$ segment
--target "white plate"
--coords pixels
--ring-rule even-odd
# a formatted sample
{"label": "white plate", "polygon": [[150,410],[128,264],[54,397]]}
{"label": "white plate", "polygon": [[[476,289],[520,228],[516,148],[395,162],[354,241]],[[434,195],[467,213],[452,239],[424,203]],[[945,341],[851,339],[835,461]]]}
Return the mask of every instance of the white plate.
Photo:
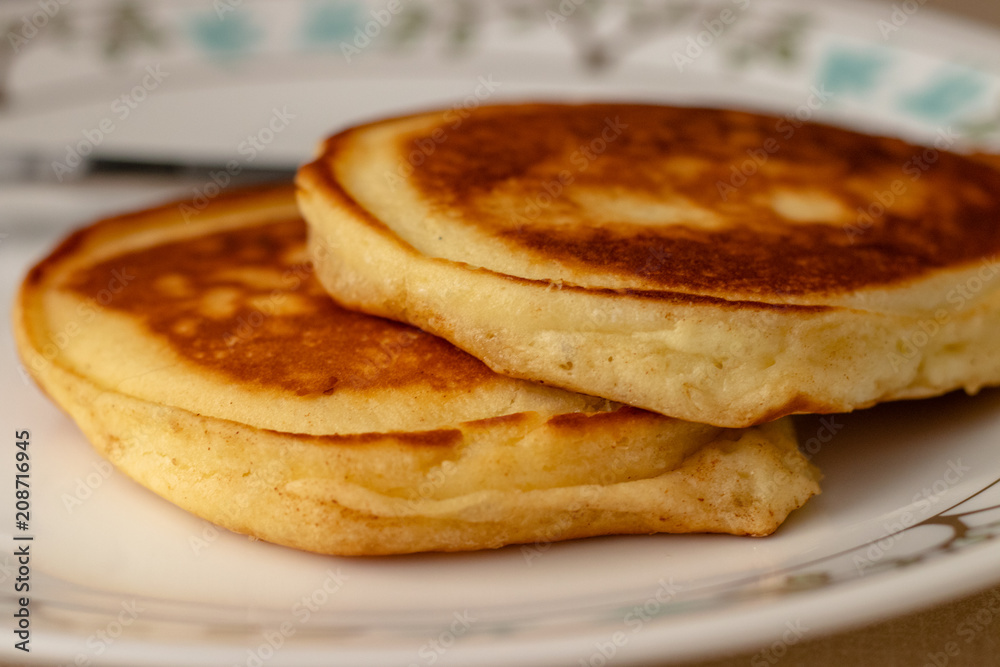
{"label": "white plate", "polygon": [[[14,608],[14,432],[31,431],[31,534],[31,656],[14,651],[9,619],[0,657],[75,664],[459,665],[654,664],[760,649],[760,664],[774,662],[791,644],[953,598],[1000,583],[1000,391],[889,405],[852,415],[799,420],[801,440],[825,474],[824,491],[771,537],[660,536],[595,539],[468,554],[352,559],[320,557],[258,542],[217,529],[148,493],[101,462],[69,421],[26,380],[5,326],[1,402],[7,462],[0,466],[0,548],[0,596]],[[296,18],[271,19],[273,3],[238,3],[244,32],[269,46],[199,68],[197,49],[182,49],[184,31],[204,31],[204,10],[184,3],[160,12],[165,43],[156,60],[175,75],[101,141],[104,156],[220,162],[241,157],[234,147],[282,104],[299,117],[260,154],[260,164],[291,165],[308,157],[314,141],[339,123],[434,103],[460,104],[484,76],[503,82],[495,97],[618,97],[750,105],[932,140],[940,133],[960,133],[964,143],[990,145],[998,141],[999,48],[993,34],[943,19],[927,8],[893,18],[893,8],[842,1],[807,10],[793,1],[714,4],[670,31],[648,15],[629,24],[625,7],[611,4],[592,17],[594,29],[576,41],[569,22],[550,27],[539,9],[533,23],[513,11],[521,3],[485,4],[465,51],[453,55],[431,30],[408,51],[373,44],[356,67],[348,67],[334,41],[320,52],[290,48]],[[11,103],[0,123],[2,146],[57,160],[108,112],[106,88],[80,85],[58,96],[60,44],[40,44],[11,79]],[[179,182],[170,188],[101,189],[25,186],[0,189],[3,294],[9,300],[26,267],[49,248],[64,228],[122,207],[151,203],[171,191],[189,194],[199,183]],[[740,16],[721,37],[705,37],[724,6]],[[700,37],[708,46],[679,72],[674,58]],[[77,78],[104,65],[75,62]],[[601,70],[583,66],[603,53],[610,64]],[[115,71],[134,74],[144,52]],[[449,24],[443,18],[426,24],[443,33]],[[320,4],[291,5],[304,16]],[[29,64],[51,74],[28,77]]]}

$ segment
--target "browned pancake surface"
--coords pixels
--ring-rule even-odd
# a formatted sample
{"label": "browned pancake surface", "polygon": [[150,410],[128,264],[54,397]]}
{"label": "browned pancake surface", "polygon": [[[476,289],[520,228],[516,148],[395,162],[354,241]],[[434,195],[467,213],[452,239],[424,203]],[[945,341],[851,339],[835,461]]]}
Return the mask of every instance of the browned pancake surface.
{"label": "browned pancake surface", "polygon": [[106,288],[119,275],[129,284],[104,307],[130,315],[167,340],[177,353],[203,369],[220,372],[238,382],[280,388],[302,396],[330,394],[339,390],[368,390],[423,385],[435,390],[471,388],[495,376],[483,363],[443,341],[409,326],[345,310],[334,303],[314,278],[311,266],[305,260],[305,224],[297,219],[255,227],[221,232],[119,255],[73,273],[65,286],[88,300]]}
{"label": "browned pancake surface", "polygon": [[[433,209],[459,212],[463,221],[532,254],[575,270],[623,276],[642,276],[652,288],[759,295],[843,292],[895,283],[996,254],[1000,247],[1000,173],[982,163],[951,153],[827,126],[735,111],[616,104],[612,105],[486,107],[465,119],[400,137],[399,154],[417,156],[431,144],[436,149],[412,171],[412,184]],[[588,192],[609,202],[627,200],[640,208],[653,201],[651,218],[641,221],[603,217],[590,202]],[[671,205],[688,219],[658,222],[657,214],[672,218]],[[801,218],[795,208],[807,199],[811,214]]]}

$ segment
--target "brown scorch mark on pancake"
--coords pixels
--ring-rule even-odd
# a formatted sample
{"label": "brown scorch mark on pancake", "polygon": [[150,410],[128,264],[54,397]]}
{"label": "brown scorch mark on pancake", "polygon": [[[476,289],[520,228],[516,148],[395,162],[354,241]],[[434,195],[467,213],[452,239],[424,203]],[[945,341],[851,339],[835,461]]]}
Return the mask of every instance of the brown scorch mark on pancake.
{"label": "brown scorch mark on pancake", "polygon": [[[533,105],[516,108],[482,108],[453,129],[412,176],[414,187],[435,209],[460,211],[465,222],[537,257],[574,269],[624,277],[640,276],[651,289],[700,290],[756,295],[840,292],[899,282],[954,265],[973,263],[1000,251],[1000,173],[977,161],[936,149],[924,160],[926,149],[895,139],[873,137],[819,124],[792,124],[770,116],[738,112],[630,105],[585,105],[577,107]],[[795,206],[803,197],[819,208],[825,220],[795,220]],[[433,133],[433,128],[400,138],[400,154],[408,154]],[[631,197],[637,211],[653,211],[652,220],[630,220],[621,202]],[[664,204],[677,203],[678,219],[658,225],[656,218]],[[614,137],[606,131],[612,124],[622,129]],[[600,212],[600,203],[607,202],[609,214]],[[680,219],[694,211],[695,219]]]}
{"label": "brown scorch mark on pancake", "polygon": [[105,287],[114,271],[136,276],[106,307],[130,315],[167,340],[178,353],[200,366],[218,371],[239,382],[279,387],[301,396],[424,384],[433,389],[469,388],[494,376],[484,364],[444,341],[402,324],[346,310],[334,303],[312,275],[311,265],[302,262],[306,228],[300,219],[258,227],[216,233],[197,239],[170,243],[117,256],[73,273],[65,286],[88,299]]}

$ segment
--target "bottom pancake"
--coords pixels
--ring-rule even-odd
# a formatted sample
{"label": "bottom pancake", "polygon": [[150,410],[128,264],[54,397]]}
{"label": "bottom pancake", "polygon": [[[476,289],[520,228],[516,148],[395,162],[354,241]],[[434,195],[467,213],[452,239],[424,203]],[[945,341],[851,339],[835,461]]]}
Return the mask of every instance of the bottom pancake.
{"label": "bottom pancake", "polygon": [[[337,308],[303,265],[286,281],[276,280],[304,250],[305,226],[297,217],[291,188],[219,197],[189,226],[175,205],[105,221],[76,234],[27,275],[13,320],[24,364],[46,392],[71,415],[98,452],[137,482],[182,508],[226,528],[275,543],[326,554],[367,555],[470,550],[611,534],[708,532],[766,536],[818,491],[818,471],[799,453],[789,420],[746,429],[728,429],[683,421],[493,374],[477,361],[421,331]],[[275,304],[254,318],[235,303],[264,303],[260,290]]]}
{"label": "bottom pancake", "polygon": [[[668,441],[670,429],[654,423],[636,424],[646,418],[625,407],[618,412],[581,416],[576,424],[522,413],[514,419],[465,423],[453,430],[423,433],[338,436],[310,436],[268,431],[146,402],[79,383],[66,393],[55,394],[99,452],[134,480],[175,504],[224,528],[275,543],[324,554],[377,555],[432,551],[463,551],[602,535],[707,532],[757,536],[771,534],[789,514],[818,491],[818,474],[799,454],[789,420],[750,429],[718,432],[695,438],[680,434]],[[545,470],[545,463],[570,468],[562,472]]]}

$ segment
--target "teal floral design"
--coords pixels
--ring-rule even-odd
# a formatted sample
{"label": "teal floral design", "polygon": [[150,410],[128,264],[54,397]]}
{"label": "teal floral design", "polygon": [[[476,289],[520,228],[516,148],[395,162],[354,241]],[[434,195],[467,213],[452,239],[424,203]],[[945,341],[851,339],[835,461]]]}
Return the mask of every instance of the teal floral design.
{"label": "teal floral design", "polygon": [[835,48],[827,54],[820,68],[818,78],[820,85],[834,95],[851,95],[862,98],[867,97],[879,88],[880,80],[891,60],[888,54],[883,49],[850,50],[843,48]]}
{"label": "teal floral design", "polygon": [[318,47],[336,45],[352,36],[356,27],[362,24],[364,19],[363,6],[358,2],[354,1],[342,2],[334,1],[310,4],[305,7],[301,32],[303,44],[307,47]]}
{"label": "teal floral design", "polygon": [[247,9],[236,8],[224,13],[215,11],[196,16],[190,25],[191,37],[205,51],[216,56],[237,56],[251,50],[263,37],[265,33],[264,29],[255,23]]}
{"label": "teal floral design", "polygon": [[939,72],[921,89],[904,94],[900,99],[899,108],[912,115],[929,120],[939,122],[946,120],[955,113],[964,110],[984,93],[986,87],[981,75],[967,70]]}

